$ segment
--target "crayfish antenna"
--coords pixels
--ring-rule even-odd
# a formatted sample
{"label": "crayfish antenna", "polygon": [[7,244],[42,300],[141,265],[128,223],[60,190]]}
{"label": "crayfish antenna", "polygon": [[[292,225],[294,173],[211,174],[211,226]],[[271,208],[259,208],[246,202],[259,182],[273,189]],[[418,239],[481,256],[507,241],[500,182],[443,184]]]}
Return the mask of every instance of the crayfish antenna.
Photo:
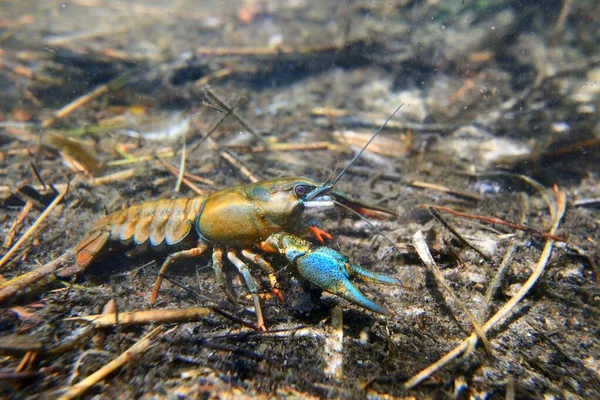
{"label": "crayfish antenna", "polygon": [[397,250],[399,253],[399,251],[395,243],[388,237],[376,226],[372,223],[360,213],[352,208],[340,202],[336,201],[334,201],[334,203],[356,215],[361,219],[364,221],[371,227],[389,243],[391,244],[393,248]]}
{"label": "crayfish antenna", "polygon": [[322,185],[312,190],[304,199],[305,201],[309,201],[319,195],[325,194],[331,191],[336,184],[347,171],[358,159],[377,136],[387,125],[404,104],[405,103],[401,103],[371,137],[367,142],[361,149],[332,181],[328,184],[330,177],[328,178],[326,182]]}

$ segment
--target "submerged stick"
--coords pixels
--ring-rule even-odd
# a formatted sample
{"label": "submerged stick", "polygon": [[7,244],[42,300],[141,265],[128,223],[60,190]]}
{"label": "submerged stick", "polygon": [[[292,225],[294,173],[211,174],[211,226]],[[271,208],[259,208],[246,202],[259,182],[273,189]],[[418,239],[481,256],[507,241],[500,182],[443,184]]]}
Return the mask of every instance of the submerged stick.
{"label": "submerged stick", "polygon": [[489,255],[466,239],[463,235],[459,233],[455,226],[445,219],[438,211],[431,207],[427,210],[447,229],[462,243],[473,250],[480,255],[487,261],[493,264],[493,260],[492,255]]}
{"label": "submerged stick", "polygon": [[439,268],[433,258],[426,243],[422,230],[418,230],[413,236],[413,243],[418,254],[422,261],[429,269],[446,292],[459,306],[465,314],[471,323],[477,335],[481,340],[489,356],[492,355],[491,345],[488,340],[479,323],[472,313],[458,297],[446,282]]}
{"label": "submerged stick", "polygon": [[41,126],[43,128],[47,128],[64,118],[80,107],[103,95],[104,94],[117,89],[125,85],[130,77],[120,76],[115,78],[109,82],[101,85],[89,92],[67,104],[60,109],[50,118],[42,121]]}
{"label": "submerged stick", "polygon": [[49,214],[64,197],[68,190],[68,184],[66,189],[59,194],[38,218],[35,222],[11,248],[0,260],[0,267],[2,267],[10,258],[31,235],[37,228],[45,219]]}
{"label": "submerged stick", "polygon": [[105,365],[97,371],[78,383],[70,387],[64,394],[59,397],[59,400],[69,400],[78,397],[94,385],[122,366],[134,360],[145,352],[150,346],[156,337],[163,332],[164,328],[158,327],[153,330],[124,352],[119,356]]}
{"label": "submerged stick", "polygon": [[343,330],[343,309],[339,306],[335,306],[331,312],[331,330],[328,329],[325,340],[324,353],[326,360],[326,365],[324,373],[337,381],[341,381],[343,378],[343,364],[344,354],[343,339],[344,335]]}
{"label": "submerged stick", "polygon": [[493,224],[507,226],[513,229],[524,231],[536,236],[546,239],[550,239],[561,242],[566,242],[566,239],[555,235],[552,233],[546,233],[531,227],[517,224],[494,217],[480,215],[457,211],[445,206],[428,204],[422,204],[417,207],[439,210],[464,218],[477,220]]}
{"label": "submerged stick", "polygon": [[127,312],[93,315],[78,317],[66,318],[65,321],[89,323],[97,327],[106,327],[113,326],[117,324],[122,325],[126,325],[175,322],[183,322],[194,321],[207,316],[211,313],[211,309],[204,307],[191,307],[193,308],[173,309],[158,309],[142,311]]}
{"label": "submerged stick", "polygon": [[25,290],[31,288],[31,286],[50,276],[53,278],[53,273],[59,268],[65,265],[74,264],[75,262],[75,256],[73,252],[69,250],[56,259],[40,267],[0,284],[0,305],[8,299]]}
{"label": "submerged stick", "polygon": [[[518,292],[481,327],[485,334],[510,315],[515,306],[522,300],[537,281],[544,271],[552,252],[555,241],[552,237],[556,232],[558,228],[566,210],[566,196],[564,192],[557,191],[557,209],[555,213],[556,217],[550,230],[547,241],[540,257],[531,275]],[[470,347],[475,345],[478,336],[474,333],[437,361],[414,376],[404,383],[405,388],[410,389],[416,386],[446,365],[459,356]]]}
{"label": "submerged stick", "polygon": [[23,222],[27,216],[29,212],[33,209],[34,203],[32,199],[28,199],[25,205],[11,226],[8,232],[4,241],[4,247],[9,248],[12,244],[15,236],[19,227]]}
{"label": "submerged stick", "polygon": [[236,108],[230,106],[219,96],[213,91],[209,88],[206,88],[205,91],[207,95],[221,107],[227,111],[227,115],[231,114],[235,118],[237,119],[240,124],[252,134],[252,135],[266,146],[268,147],[269,145],[259,134],[257,130],[247,122],[245,118],[240,115],[235,109]]}
{"label": "submerged stick", "polygon": [[454,189],[444,186],[436,184],[420,181],[415,180],[410,182],[410,185],[415,187],[427,189],[431,189],[454,195],[461,198],[474,201],[481,201],[482,197],[474,193],[467,192]]}
{"label": "submerged stick", "polygon": [[239,172],[249,180],[254,183],[260,180],[255,176],[254,176],[250,170],[231,154],[224,150],[220,150],[218,154],[234,167],[239,170]]}

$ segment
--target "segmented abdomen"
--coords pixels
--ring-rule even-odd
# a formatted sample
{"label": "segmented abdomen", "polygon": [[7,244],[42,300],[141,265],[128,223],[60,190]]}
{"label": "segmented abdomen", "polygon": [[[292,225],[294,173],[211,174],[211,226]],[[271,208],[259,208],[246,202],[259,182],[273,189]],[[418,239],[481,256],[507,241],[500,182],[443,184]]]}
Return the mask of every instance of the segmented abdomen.
{"label": "segmented abdomen", "polygon": [[201,196],[196,198],[186,199],[164,199],[142,203],[113,213],[99,220],[84,239],[78,244],[75,250],[78,267],[86,267],[102,249],[108,240],[127,242],[132,240],[134,244],[139,245],[149,241],[150,246],[157,246],[164,242],[168,245],[176,244],[185,238],[190,231],[206,196]]}

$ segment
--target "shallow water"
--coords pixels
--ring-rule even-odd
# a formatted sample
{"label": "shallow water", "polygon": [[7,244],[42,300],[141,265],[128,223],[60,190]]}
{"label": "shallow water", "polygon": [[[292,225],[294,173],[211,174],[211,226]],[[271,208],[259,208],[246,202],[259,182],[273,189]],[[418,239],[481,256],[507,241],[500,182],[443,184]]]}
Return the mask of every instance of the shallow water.
{"label": "shallow water", "polygon": [[[189,197],[256,180],[303,175],[322,181],[343,168],[400,103],[402,108],[338,184],[338,188],[363,201],[395,211],[399,216],[367,223],[342,210],[317,214],[335,238],[326,244],[371,269],[403,280],[403,288],[360,284],[367,295],[385,305],[393,315],[385,319],[304,284],[281,257],[268,257],[275,267],[286,301],[271,297],[266,273],[253,267],[269,330],[295,329],[266,335],[248,330],[238,319],[253,323],[252,303],[238,274],[226,265],[238,304],[231,303],[215,281],[210,257],[177,264],[160,294],[159,309],[214,305],[238,317],[233,319],[214,313],[198,322],[171,324],[151,351],[88,391],[99,396],[264,396],[317,397],[412,396],[425,399],[452,392],[454,396],[538,398],[542,396],[594,398],[600,393],[598,358],[598,263],[600,107],[600,5],[594,1],[517,2],[513,1],[192,1],[152,2],[81,0],[66,2],[3,1],[0,12],[0,230],[6,254],[57,195],[47,185],[70,190],[62,202],[0,268],[3,279],[11,279],[53,260],[77,244],[94,222],[110,212],[151,199]],[[14,397],[42,397],[67,387],[76,359],[96,345],[87,337],[54,356],[48,350],[72,340],[84,332],[66,317],[96,314],[113,298],[121,312],[148,309],[148,298],[167,248],[126,257],[118,250],[92,267],[68,293],[60,282],[31,285],[0,305],[1,394]],[[492,356],[481,346],[462,362],[454,361],[424,383],[408,390],[404,382],[443,356],[474,331],[465,307],[482,325],[527,284],[545,246],[553,237],[557,243],[536,284],[503,322],[487,333]],[[87,356],[79,365],[80,378],[88,376],[151,330],[149,324],[107,331],[101,357]],[[413,246],[414,234],[422,229],[445,282],[466,306],[462,307],[421,261]],[[558,230],[548,237],[557,208],[557,190],[565,193],[569,205]],[[330,330],[334,305],[343,306],[343,330]],[[428,209],[438,207],[448,227]],[[28,349],[36,361],[23,361]]]}

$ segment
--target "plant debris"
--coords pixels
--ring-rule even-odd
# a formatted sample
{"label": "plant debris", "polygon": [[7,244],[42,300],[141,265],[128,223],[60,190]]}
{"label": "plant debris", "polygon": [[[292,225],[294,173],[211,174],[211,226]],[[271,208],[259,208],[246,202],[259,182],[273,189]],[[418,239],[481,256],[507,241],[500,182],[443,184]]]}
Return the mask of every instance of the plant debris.
{"label": "plant debris", "polygon": [[[372,1],[328,2],[253,0],[218,2],[165,1],[155,5],[133,0],[23,2],[5,0],[0,13],[0,354],[0,396],[9,398],[240,397],[359,398],[367,397],[600,398],[600,269],[600,118],[600,2],[590,0],[541,2],[489,1]],[[401,280],[403,286],[360,287],[392,314],[388,317],[376,315],[306,284],[281,257],[266,255],[275,273],[253,269],[269,332],[260,331],[243,281],[233,268],[224,267],[230,286],[226,294],[217,283],[209,257],[175,263],[166,276],[155,309],[148,302],[167,248],[123,253],[116,245],[103,260],[67,282],[54,277],[58,268],[74,268],[73,248],[105,214],[148,200],[191,197],[232,186],[276,177],[305,176],[324,182],[337,174],[399,104],[403,107],[335,188],[399,216],[364,221],[342,207],[316,216],[324,243],[365,267]]]}

